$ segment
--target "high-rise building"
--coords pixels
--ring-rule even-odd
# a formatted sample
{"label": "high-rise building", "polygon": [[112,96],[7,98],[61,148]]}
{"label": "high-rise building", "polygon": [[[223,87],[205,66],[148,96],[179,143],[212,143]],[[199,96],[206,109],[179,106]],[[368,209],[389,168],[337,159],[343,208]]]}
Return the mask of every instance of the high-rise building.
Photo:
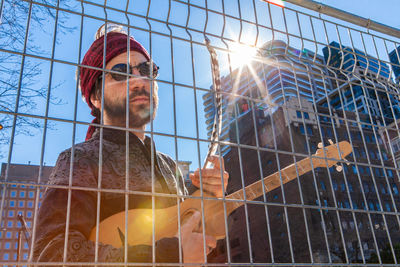
{"label": "high-rise building", "polygon": [[[294,262],[313,263],[344,262],[356,263],[368,258],[391,242],[395,244],[400,242],[399,225],[395,215],[400,202],[399,183],[394,166],[394,162],[387,150],[382,138],[374,128],[363,128],[361,132],[357,120],[369,115],[340,110],[331,110],[325,107],[313,105],[310,101],[294,99],[287,100],[287,107],[280,107],[267,117],[255,110],[251,110],[233,123],[239,125],[231,127],[230,141],[240,146],[232,146],[231,150],[224,156],[226,169],[230,174],[231,179],[228,185],[228,193],[232,193],[269,175],[278,171],[315,153],[321,141],[325,146],[330,144],[329,139],[334,143],[341,141],[349,141],[354,152],[347,157],[348,162],[338,162],[344,171],[339,172],[333,167],[321,166],[280,187],[275,189],[234,211],[229,218],[229,248],[232,262],[236,263],[252,261],[256,263],[268,262],[287,263]],[[224,241],[219,243],[212,260],[218,262],[226,261],[228,246]]]}
{"label": "high-rise building", "polygon": [[400,81],[400,46],[398,46],[398,47],[389,53],[389,57],[394,75],[395,75],[396,81],[399,85]]}
{"label": "high-rise building", "polygon": [[[30,245],[26,239],[21,222],[18,218],[19,214],[24,218],[28,231],[32,229],[33,225],[34,215],[36,217],[35,208],[40,206],[42,196],[45,188],[38,186],[39,170],[39,166],[35,165],[13,164],[9,164],[8,171],[6,177],[7,164],[3,163],[1,167],[1,175],[0,180],[2,181],[1,190],[1,200],[0,204],[1,214],[0,219],[1,223],[0,234],[0,261],[23,261],[28,259],[29,249]],[[43,166],[41,169],[41,175],[40,184],[46,183],[53,167]],[[18,256],[18,246],[21,246],[21,252]],[[20,245],[18,241],[20,234],[22,239]]]}
{"label": "high-rise building", "polygon": [[[311,102],[313,102],[329,93],[332,88],[331,80],[327,77],[329,73],[325,65],[324,57],[313,52],[307,49],[300,50],[290,46],[284,42],[279,40],[274,40],[264,44],[259,50],[257,60],[252,61],[250,64],[234,70],[231,74],[222,77],[221,82],[222,90],[227,94],[223,94],[223,120],[220,140],[229,141],[229,131],[232,121],[237,120],[252,107],[262,110],[270,109],[278,105],[282,105],[291,97],[301,97]],[[211,92],[204,95],[203,99],[208,135],[209,138],[212,131],[212,127],[215,111],[213,97],[213,93]],[[221,149],[223,155],[228,152],[230,146],[223,146]]]}
{"label": "high-rise building", "polygon": [[[390,123],[400,115],[399,100],[396,87],[390,76],[390,70],[388,65],[380,60],[357,49],[349,47],[343,46],[336,42],[331,42],[329,45],[323,48],[323,53],[330,71],[330,75],[334,78],[333,90],[329,93],[328,97],[320,99],[319,104],[327,107],[329,102],[331,107],[335,109],[342,109],[350,111],[355,111],[365,114],[369,114],[382,123],[383,121]],[[377,124],[377,121],[370,121],[371,117],[365,117],[366,123],[370,123]]]}

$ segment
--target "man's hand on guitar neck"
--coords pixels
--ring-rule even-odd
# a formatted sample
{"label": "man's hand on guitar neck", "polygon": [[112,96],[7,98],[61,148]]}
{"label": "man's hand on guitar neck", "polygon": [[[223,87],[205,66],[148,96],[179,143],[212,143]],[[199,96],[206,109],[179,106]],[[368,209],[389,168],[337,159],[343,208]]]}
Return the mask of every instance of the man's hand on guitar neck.
{"label": "man's hand on guitar neck", "polygon": [[[181,240],[183,255],[183,259],[184,263],[205,263],[204,252],[204,246],[203,235],[202,231],[200,232],[196,232],[201,222],[201,216],[200,212],[196,211],[181,225]],[[205,240],[206,256],[216,247],[216,239],[212,236],[205,235]],[[175,236],[178,237],[178,234]]]}
{"label": "man's hand on guitar neck", "polygon": [[[222,197],[226,189],[227,183],[228,183],[229,175],[225,170],[224,165],[224,159],[221,157],[213,155],[207,160],[213,164],[213,168],[201,168],[201,179],[203,191],[208,192],[212,194],[217,197]],[[190,174],[190,178],[192,182],[196,187],[200,188],[200,171],[198,168],[194,173]],[[223,182],[222,184],[221,174],[223,177]]]}

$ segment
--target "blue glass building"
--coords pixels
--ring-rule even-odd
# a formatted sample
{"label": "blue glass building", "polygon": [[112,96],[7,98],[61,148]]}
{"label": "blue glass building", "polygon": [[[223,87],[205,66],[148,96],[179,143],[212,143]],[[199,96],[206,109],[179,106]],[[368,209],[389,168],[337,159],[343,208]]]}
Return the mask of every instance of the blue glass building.
{"label": "blue glass building", "polygon": [[323,48],[324,57],[331,71],[331,75],[333,78],[333,89],[327,98],[320,99],[319,103],[324,106],[328,106],[327,100],[333,108],[359,112],[365,114],[370,114],[373,121],[367,119],[366,123],[376,123],[376,119],[390,123],[392,122],[394,118],[399,118],[400,114],[400,110],[398,106],[399,101],[395,85],[391,79],[389,66],[380,60],[354,48],[343,46],[336,42],[331,42],[329,45]]}
{"label": "blue glass building", "polygon": [[[303,98],[311,103],[326,95],[331,89],[331,82],[327,68],[323,56],[307,49],[299,49],[292,47],[280,40],[274,40],[264,44],[258,51],[258,60],[254,60],[249,66],[244,66],[234,70],[229,74],[221,78],[221,85],[222,89],[226,94],[223,95],[223,110],[222,129],[219,140],[230,141],[229,130],[234,121],[239,119],[253,109],[258,113],[262,113],[273,110],[278,106],[284,105],[291,98]],[[215,111],[213,99],[213,92],[211,91],[203,96],[204,111],[206,120],[208,138],[211,134]],[[222,154],[227,153],[230,147],[226,145],[221,147]]]}
{"label": "blue glass building", "polygon": [[396,78],[396,82],[399,83],[400,81],[400,46],[389,53],[389,57],[391,64],[393,72]]}

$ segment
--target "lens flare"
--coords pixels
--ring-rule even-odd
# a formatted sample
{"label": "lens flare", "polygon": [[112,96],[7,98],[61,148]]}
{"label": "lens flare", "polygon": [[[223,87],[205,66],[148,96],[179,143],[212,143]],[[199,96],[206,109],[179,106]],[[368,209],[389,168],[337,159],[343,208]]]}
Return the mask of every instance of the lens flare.
{"label": "lens flare", "polygon": [[233,43],[235,44],[230,45],[230,50],[229,55],[230,53],[231,64],[233,69],[247,65],[253,60],[255,55],[256,55],[257,49],[257,48],[251,46],[238,43]]}

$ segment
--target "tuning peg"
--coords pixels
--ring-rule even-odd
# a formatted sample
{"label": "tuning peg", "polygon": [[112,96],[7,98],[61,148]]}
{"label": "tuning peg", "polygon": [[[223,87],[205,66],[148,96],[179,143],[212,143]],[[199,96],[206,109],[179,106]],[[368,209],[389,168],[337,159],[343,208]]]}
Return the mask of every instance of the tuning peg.
{"label": "tuning peg", "polygon": [[319,142],[318,144],[318,148],[321,149],[323,148],[323,146],[322,142]]}
{"label": "tuning peg", "polygon": [[332,140],[330,139],[328,139],[328,143],[329,141],[330,145],[333,145],[334,144]]}
{"label": "tuning peg", "polygon": [[335,164],[336,170],[337,172],[341,172],[343,169],[343,167],[339,165]]}

